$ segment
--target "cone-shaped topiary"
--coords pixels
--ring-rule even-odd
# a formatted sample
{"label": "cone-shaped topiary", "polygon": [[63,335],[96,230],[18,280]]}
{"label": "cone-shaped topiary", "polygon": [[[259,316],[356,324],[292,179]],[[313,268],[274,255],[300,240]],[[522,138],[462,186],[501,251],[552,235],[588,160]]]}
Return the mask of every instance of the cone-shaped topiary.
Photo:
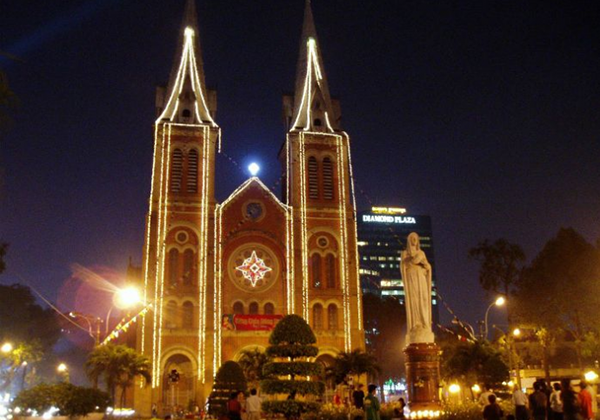
{"label": "cone-shaped topiary", "polygon": [[216,374],[212,392],[211,392],[208,403],[209,405],[209,413],[214,416],[219,417],[226,414],[226,405],[231,393],[237,391],[247,392],[247,382],[243,370],[237,362],[231,361],[227,361],[221,365]]}
{"label": "cone-shaped topiary", "polygon": [[309,360],[318,354],[315,335],[304,319],[297,315],[288,315],[279,322],[271,334],[269,341],[270,345],[267,349],[267,354],[275,359],[274,361],[266,364],[263,369],[264,375],[270,378],[261,381],[261,387],[263,392],[272,396],[270,400],[263,402],[262,407],[265,412],[273,414],[282,414],[287,418],[298,418],[304,413],[318,410],[319,404],[315,401],[317,397],[323,394],[325,387],[323,382],[316,380],[316,377],[322,376],[323,370],[320,364]]}

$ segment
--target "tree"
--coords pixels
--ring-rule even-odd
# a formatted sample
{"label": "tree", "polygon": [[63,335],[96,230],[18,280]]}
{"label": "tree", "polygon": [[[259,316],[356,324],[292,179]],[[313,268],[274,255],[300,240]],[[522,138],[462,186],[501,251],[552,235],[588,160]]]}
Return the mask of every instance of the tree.
{"label": "tree", "polygon": [[44,309],[38,304],[30,289],[24,285],[15,284],[8,286],[0,284],[0,342],[8,341],[14,343],[30,343],[34,337],[39,342],[44,353],[49,353],[60,336],[60,327],[52,309]]}
{"label": "tree", "polygon": [[561,228],[555,237],[546,243],[542,250],[525,270],[516,294],[518,315],[521,321],[533,327],[544,349],[543,363],[548,377],[548,349],[554,341],[561,328],[574,339],[579,366],[583,368],[583,344],[589,332],[598,331],[598,323],[596,319],[596,312],[600,302],[600,285],[597,280],[600,276],[600,251],[572,229]]}
{"label": "tree", "polygon": [[5,259],[8,247],[8,243],[0,243],[0,275],[6,268]]}
{"label": "tree", "polygon": [[358,375],[367,374],[370,378],[377,376],[381,373],[381,369],[377,362],[377,359],[371,354],[358,349],[356,349],[350,352],[341,352],[334,360],[333,366],[329,370],[330,375],[334,380],[336,384],[342,383],[348,375]]}
{"label": "tree", "polygon": [[440,343],[443,350],[441,372],[443,378],[451,380],[460,380],[465,384],[472,384],[476,383],[494,385],[498,385],[507,380],[509,376],[508,367],[503,361],[500,353],[496,350],[485,340],[480,340],[473,342],[462,342],[451,338]]}
{"label": "tree", "polygon": [[406,326],[406,310],[395,297],[387,297],[381,298],[373,294],[363,294],[363,303],[365,324],[366,348],[368,352],[374,355],[381,369],[380,379],[386,380],[390,378],[399,379],[404,376],[404,355],[401,350],[404,344],[404,333]]}
{"label": "tree", "polygon": [[261,351],[257,348],[250,350],[245,350],[242,352],[238,362],[242,369],[247,380],[251,385],[253,387],[257,387],[260,380],[265,379],[263,372],[263,368],[265,364],[271,361],[271,359],[266,353]]}
{"label": "tree", "polygon": [[80,387],[67,383],[62,383],[53,385],[45,384],[40,384],[33,388],[20,392],[11,405],[17,407],[24,411],[29,410],[37,411],[40,415],[54,407],[58,408],[60,415],[69,417],[82,416],[86,416],[90,413],[95,412],[104,412],[109,405],[110,399],[107,393],[95,389]]}
{"label": "tree", "polygon": [[12,384],[20,369],[21,371],[20,377],[22,377],[21,390],[25,388],[26,384],[26,374],[28,367],[31,371],[36,364],[42,360],[43,354],[42,346],[38,340],[33,340],[28,343],[12,343],[14,347],[13,350],[7,353],[0,353],[0,391],[6,391]]}
{"label": "tree", "polygon": [[504,239],[499,239],[492,243],[486,240],[469,250],[469,256],[481,263],[479,274],[479,282],[484,290],[498,294],[502,294],[508,297],[518,285],[522,268],[525,261],[525,253],[519,245],[511,243]]}
{"label": "tree", "polygon": [[263,372],[269,379],[261,380],[261,387],[264,393],[277,397],[273,400],[265,401],[262,406],[266,413],[284,415],[287,419],[298,418],[304,413],[318,411],[319,405],[313,398],[323,394],[326,385],[322,382],[311,379],[323,375],[323,368],[319,363],[308,361],[318,355],[318,348],[314,345],[317,339],[310,327],[303,318],[297,315],[286,315],[276,326],[270,336],[269,341],[270,345],[267,349],[267,354],[278,361],[269,362],[264,367]]}
{"label": "tree", "polygon": [[127,388],[132,385],[134,379],[138,376],[142,376],[145,380],[146,384],[151,380],[150,369],[150,363],[147,357],[139,354],[133,349],[124,345],[112,345],[110,344],[97,347],[91,352],[86,363],[86,372],[96,388],[100,377],[105,381],[107,391],[111,397],[113,402],[116,402],[116,394],[117,386],[122,387],[121,404],[125,404],[125,393]]}
{"label": "tree", "polygon": [[247,392],[247,381],[241,366],[236,361],[225,361],[218,370],[216,375],[211,394],[209,398],[209,413],[217,418],[226,414],[226,405],[231,393],[236,392]]}
{"label": "tree", "polygon": [[10,89],[6,75],[1,69],[0,72],[0,135],[10,126],[12,121],[10,114],[17,108],[18,104],[17,97],[14,92]]}

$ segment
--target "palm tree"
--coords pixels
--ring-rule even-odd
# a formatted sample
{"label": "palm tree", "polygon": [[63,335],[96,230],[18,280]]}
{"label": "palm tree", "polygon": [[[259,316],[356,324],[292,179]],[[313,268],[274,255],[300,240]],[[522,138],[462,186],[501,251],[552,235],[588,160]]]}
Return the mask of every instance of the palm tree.
{"label": "palm tree", "polygon": [[271,361],[271,359],[264,351],[260,351],[258,347],[252,350],[243,350],[237,364],[241,366],[247,381],[251,384],[251,387],[256,388],[260,380],[264,379],[263,370],[263,366],[267,363]]}
{"label": "palm tree", "polygon": [[116,402],[116,394],[117,386],[122,387],[121,402],[124,405],[126,389],[131,386],[136,376],[142,376],[148,384],[151,378],[150,371],[150,363],[147,357],[139,354],[133,349],[124,345],[109,345],[111,344],[97,347],[91,352],[86,363],[86,372],[96,389],[100,378],[104,380],[107,392],[111,395],[113,402]]}
{"label": "palm tree", "polygon": [[377,362],[376,358],[371,354],[361,350],[357,349],[348,352],[340,352],[334,360],[333,365],[327,369],[327,376],[337,384],[343,382],[346,377],[350,375],[358,375],[365,374],[370,378],[377,376],[381,373],[381,369]]}

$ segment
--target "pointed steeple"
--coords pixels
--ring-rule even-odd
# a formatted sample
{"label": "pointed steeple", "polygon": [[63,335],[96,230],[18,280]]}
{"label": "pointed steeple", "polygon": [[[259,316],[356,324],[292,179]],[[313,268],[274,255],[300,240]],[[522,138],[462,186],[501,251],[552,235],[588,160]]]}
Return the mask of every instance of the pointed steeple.
{"label": "pointed steeple", "polygon": [[180,33],[180,40],[171,72],[169,83],[164,98],[164,104],[157,122],[164,121],[192,124],[209,124],[217,126],[210,113],[208,96],[205,84],[205,79],[195,4],[195,0],[187,0]]}
{"label": "pointed steeple", "polygon": [[290,131],[295,131],[299,130],[333,132],[337,124],[334,117],[334,112],[319,46],[310,0],[306,0],[305,7],[303,28],[300,43],[300,48],[296,76],[294,103]]}

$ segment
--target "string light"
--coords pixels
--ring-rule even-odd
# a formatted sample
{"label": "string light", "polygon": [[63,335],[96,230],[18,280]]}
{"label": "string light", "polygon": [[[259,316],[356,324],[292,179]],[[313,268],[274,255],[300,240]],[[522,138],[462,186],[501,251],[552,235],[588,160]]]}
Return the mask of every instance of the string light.
{"label": "string light", "polygon": [[212,126],[217,127],[210,114],[204,95],[204,90],[198,70],[194,49],[193,36],[194,38],[194,31],[191,27],[187,27],[184,32],[184,44],[175,82],[168,101],[163,111],[157,120],[157,123],[161,122],[168,114],[168,119],[172,121],[179,108],[179,98],[188,76],[190,77],[191,85],[193,91],[197,98],[200,97],[200,102],[203,112],[203,118],[201,117],[198,105],[198,101],[195,101],[194,105],[196,117],[198,122],[208,121]]}

